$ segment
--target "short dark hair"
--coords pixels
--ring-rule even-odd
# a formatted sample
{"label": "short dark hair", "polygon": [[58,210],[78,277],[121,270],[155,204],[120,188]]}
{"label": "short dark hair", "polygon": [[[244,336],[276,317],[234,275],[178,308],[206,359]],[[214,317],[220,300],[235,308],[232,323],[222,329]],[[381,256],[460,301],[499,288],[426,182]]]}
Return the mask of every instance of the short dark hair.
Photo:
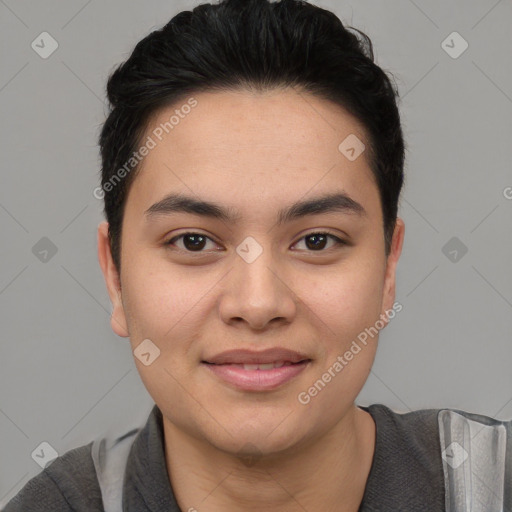
{"label": "short dark hair", "polygon": [[405,150],[397,102],[398,92],[387,75],[375,62],[371,39],[358,29],[346,27],[334,13],[300,0],[282,0],[276,3],[265,0],[224,0],[217,4],[200,4],[192,10],[178,13],[163,28],[153,31],[136,45],[129,58],[115,69],[108,79],[107,92],[110,108],[99,138],[102,162],[101,179],[104,201],[104,212],[109,225],[109,240],[114,263],[120,272],[121,232],[126,196],[140,166],[136,165],[123,179],[114,184],[112,179],[139,147],[151,117],[164,107],[175,104],[189,95],[203,91],[253,90],[263,91],[284,87],[294,87],[340,105],[363,125],[366,135],[366,155],[379,189],[383,218],[386,256],[390,250],[403,180],[404,154]]}

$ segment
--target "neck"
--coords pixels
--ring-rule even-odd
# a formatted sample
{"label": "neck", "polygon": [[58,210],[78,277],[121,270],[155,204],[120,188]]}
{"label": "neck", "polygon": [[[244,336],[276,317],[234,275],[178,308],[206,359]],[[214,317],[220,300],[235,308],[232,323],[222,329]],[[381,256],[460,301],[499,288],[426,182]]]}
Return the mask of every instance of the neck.
{"label": "neck", "polygon": [[272,510],[276,512],[329,511],[357,512],[363,496],[375,449],[375,424],[370,414],[358,408],[354,405],[340,422],[321,437],[283,454],[267,455],[241,461],[240,457],[222,451],[203,440],[192,437],[172,424],[164,416],[164,431],[167,469],[178,505],[184,511],[230,512]]}

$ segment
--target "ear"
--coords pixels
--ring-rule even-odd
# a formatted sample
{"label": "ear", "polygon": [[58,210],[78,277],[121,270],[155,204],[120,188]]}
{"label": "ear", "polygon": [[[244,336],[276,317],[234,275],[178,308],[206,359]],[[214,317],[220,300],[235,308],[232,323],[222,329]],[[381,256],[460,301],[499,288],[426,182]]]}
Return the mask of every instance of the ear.
{"label": "ear", "polygon": [[113,309],[110,320],[112,330],[118,335],[122,337],[128,337],[129,335],[124,309],[121,298],[121,288],[120,277],[113,261],[108,236],[108,222],[104,221],[98,225],[97,239],[98,249],[98,257],[112,305]]}
{"label": "ear", "polygon": [[399,258],[401,254],[405,232],[405,224],[401,218],[397,218],[394,230],[389,254],[387,258],[386,269],[383,292],[383,301],[381,314],[386,316],[386,311],[392,309],[395,299],[396,269]]}

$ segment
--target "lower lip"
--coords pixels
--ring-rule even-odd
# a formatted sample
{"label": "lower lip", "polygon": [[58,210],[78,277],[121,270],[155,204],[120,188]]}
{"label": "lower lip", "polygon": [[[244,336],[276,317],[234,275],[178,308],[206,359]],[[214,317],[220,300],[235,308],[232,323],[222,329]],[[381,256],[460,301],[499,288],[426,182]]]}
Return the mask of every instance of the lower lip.
{"label": "lower lip", "polygon": [[205,366],[217,376],[223,380],[243,390],[256,391],[261,391],[274,389],[289,381],[301,373],[311,361],[302,362],[268,370],[244,370],[243,368],[229,364],[221,365],[202,363]]}

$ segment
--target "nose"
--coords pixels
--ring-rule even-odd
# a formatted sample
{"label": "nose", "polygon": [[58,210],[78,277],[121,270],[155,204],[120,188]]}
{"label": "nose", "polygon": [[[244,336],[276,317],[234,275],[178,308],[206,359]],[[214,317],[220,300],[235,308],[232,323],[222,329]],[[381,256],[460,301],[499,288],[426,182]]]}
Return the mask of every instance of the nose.
{"label": "nose", "polygon": [[255,260],[236,255],[233,267],[226,277],[219,306],[221,318],[226,323],[232,325],[246,323],[251,329],[262,331],[272,325],[291,323],[296,314],[298,297],[293,290],[293,285],[290,281],[290,272],[279,262],[270,249],[264,249]]}

